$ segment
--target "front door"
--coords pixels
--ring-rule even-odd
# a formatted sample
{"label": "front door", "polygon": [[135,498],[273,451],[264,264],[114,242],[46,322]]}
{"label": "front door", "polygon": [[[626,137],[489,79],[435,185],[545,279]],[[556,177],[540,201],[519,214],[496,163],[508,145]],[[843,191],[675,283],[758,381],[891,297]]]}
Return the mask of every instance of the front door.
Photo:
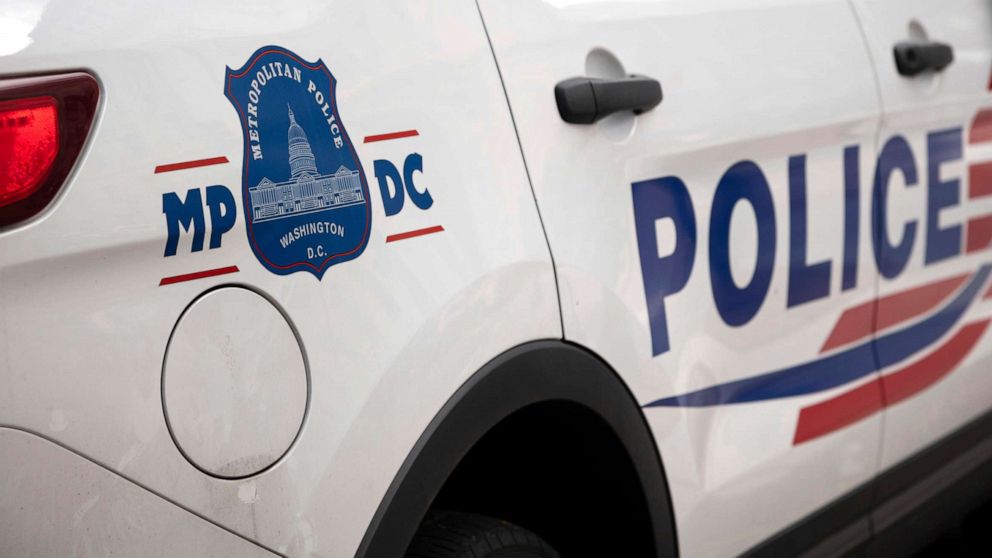
{"label": "front door", "polygon": [[[483,0],[480,4],[508,96],[557,270],[565,338],[595,350],[619,372],[639,401],[655,435],[671,488],[681,551],[686,556],[736,555],[875,477],[881,433],[880,398],[870,334],[875,283],[869,209],[879,104],[872,68],[854,12],[844,0],[793,3],[693,1],[597,2]],[[555,85],[573,77],[598,78],[597,85],[630,93],[604,101],[624,103],[646,92],[634,84],[657,79],[663,94],[661,104],[637,116],[628,110],[586,125],[565,123],[556,104]],[[565,110],[588,108],[579,98]],[[868,524],[860,521],[853,531],[864,535]]]}

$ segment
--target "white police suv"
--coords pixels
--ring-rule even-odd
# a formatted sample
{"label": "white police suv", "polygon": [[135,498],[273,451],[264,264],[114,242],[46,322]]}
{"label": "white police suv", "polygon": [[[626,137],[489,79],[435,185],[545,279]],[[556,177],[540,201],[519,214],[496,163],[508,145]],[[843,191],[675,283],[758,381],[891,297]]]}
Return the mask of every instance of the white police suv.
{"label": "white police suv", "polygon": [[992,6],[987,0],[495,0],[428,2],[314,0],[157,3],[10,0],[0,3],[0,556],[584,557],[895,554],[920,546],[992,491]]}

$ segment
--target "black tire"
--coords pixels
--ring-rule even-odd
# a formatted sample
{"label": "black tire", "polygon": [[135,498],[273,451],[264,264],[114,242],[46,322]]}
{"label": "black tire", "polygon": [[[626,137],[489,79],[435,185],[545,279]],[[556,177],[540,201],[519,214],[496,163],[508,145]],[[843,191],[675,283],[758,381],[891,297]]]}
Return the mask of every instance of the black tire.
{"label": "black tire", "polygon": [[536,534],[509,522],[477,514],[450,511],[430,510],[421,524],[406,553],[407,558],[559,558],[559,554]]}

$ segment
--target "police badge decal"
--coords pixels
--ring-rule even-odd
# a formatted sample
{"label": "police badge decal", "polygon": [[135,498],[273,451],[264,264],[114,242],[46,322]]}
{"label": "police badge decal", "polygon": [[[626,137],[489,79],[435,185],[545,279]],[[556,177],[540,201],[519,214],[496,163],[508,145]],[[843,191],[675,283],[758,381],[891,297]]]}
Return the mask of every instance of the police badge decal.
{"label": "police badge decal", "polygon": [[321,59],[312,64],[282,47],[268,46],[257,50],[240,69],[227,68],[225,94],[237,110],[242,126],[244,145],[242,193],[247,235],[254,254],[265,267],[274,273],[284,275],[299,271],[308,271],[320,279],[330,266],[357,258],[367,245],[371,224],[368,186],[363,169],[338,113],[335,96],[337,82]]}

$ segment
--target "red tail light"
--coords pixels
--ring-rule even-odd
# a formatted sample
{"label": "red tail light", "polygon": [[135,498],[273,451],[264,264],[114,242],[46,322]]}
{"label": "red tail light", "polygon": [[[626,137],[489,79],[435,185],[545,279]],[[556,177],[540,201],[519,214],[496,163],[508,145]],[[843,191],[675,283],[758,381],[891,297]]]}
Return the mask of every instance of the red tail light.
{"label": "red tail light", "polygon": [[37,189],[53,164],[58,150],[58,127],[56,101],[51,97],[37,97],[0,103],[0,157],[5,163],[0,169],[0,206],[5,206],[26,198]]}
{"label": "red tail light", "polygon": [[94,78],[84,72],[60,75],[0,80],[0,226],[8,225],[28,218],[43,210],[58,192],[77,159],[92,125],[99,94],[99,88]]}

